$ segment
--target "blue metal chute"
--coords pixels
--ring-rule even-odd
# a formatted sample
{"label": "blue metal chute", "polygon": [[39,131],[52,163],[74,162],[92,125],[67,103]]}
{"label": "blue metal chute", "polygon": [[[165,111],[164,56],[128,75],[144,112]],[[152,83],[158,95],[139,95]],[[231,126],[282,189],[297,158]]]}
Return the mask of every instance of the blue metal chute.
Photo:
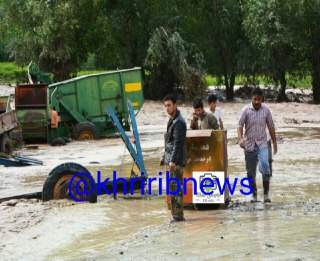
{"label": "blue metal chute", "polygon": [[23,166],[38,165],[42,165],[43,163],[42,161],[26,157],[18,156],[14,156],[11,158],[0,157],[0,165],[4,165],[6,167],[18,167]]}
{"label": "blue metal chute", "polygon": [[128,100],[129,114],[130,112],[131,122],[132,128],[135,141],[136,149],[136,151],[134,148],[129,138],[121,124],[118,118],[114,112],[111,107],[106,107],[106,111],[113,123],[115,127],[118,131],[128,150],[139,169],[141,173],[144,173],[144,176],[147,177],[147,173],[145,167],[142,152],[140,140],[136,121],[133,107],[132,103]]}

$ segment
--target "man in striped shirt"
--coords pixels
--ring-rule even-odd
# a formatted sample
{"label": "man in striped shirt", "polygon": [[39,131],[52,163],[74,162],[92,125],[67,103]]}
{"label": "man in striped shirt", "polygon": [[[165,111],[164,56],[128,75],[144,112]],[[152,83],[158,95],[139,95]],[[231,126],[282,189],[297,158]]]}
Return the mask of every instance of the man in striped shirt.
{"label": "man in striped shirt", "polygon": [[[247,175],[252,181],[250,184],[253,190],[253,201],[257,201],[256,172],[257,164],[263,177],[264,199],[264,203],[270,203],[269,190],[270,176],[269,157],[267,139],[266,126],[268,129],[272,140],[274,155],[277,151],[277,144],[275,131],[275,127],[270,110],[266,105],[262,104],[263,100],[263,92],[258,86],[252,90],[252,100],[250,104],[243,108],[238,124],[238,130],[237,128],[239,143],[240,147],[244,149]],[[245,126],[245,132],[243,137],[243,129]]]}

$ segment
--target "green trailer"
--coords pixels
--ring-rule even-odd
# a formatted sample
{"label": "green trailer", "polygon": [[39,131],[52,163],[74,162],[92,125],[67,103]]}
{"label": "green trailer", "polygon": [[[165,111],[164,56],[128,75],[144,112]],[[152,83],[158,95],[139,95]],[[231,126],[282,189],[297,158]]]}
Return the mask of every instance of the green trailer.
{"label": "green trailer", "polygon": [[[110,106],[115,112],[123,126],[127,130],[131,129],[128,122],[129,114],[127,104],[127,100],[131,101],[137,113],[140,110],[144,101],[141,68],[132,68],[134,69],[120,70],[90,75],[74,78],[69,80],[48,85],[46,84],[22,84],[17,86],[16,91],[16,109],[18,118],[26,140],[35,139],[45,139],[48,143],[52,143],[57,137],[72,137],[79,140],[86,139],[96,139],[114,134],[116,131],[106,112],[106,107]],[[51,109],[57,111],[60,120],[58,129],[51,128],[50,119]]]}

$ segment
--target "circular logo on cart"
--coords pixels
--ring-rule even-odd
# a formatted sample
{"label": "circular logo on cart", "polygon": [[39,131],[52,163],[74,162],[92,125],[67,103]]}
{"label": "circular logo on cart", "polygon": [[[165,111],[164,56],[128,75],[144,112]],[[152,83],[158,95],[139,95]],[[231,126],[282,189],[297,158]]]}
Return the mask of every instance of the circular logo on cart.
{"label": "circular logo on cart", "polygon": [[[205,173],[205,174],[200,176],[199,180],[200,184],[202,180],[205,179],[206,179],[203,183],[204,186],[209,186],[207,187],[203,187],[204,191],[206,191],[208,193],[217,189],[217,184],[216,179],[218,178],[210,173]],[[209,179],[211,180],[208,180]]]}

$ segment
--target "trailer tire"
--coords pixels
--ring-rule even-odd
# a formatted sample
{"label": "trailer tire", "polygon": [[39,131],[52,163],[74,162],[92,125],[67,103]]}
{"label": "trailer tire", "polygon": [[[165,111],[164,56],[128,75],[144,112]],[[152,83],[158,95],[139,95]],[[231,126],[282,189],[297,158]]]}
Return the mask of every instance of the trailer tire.
{"label": "trailer tire", "polygon": [[[89,171],[84,167],[79,164],[69,162],[59,165],[52,170],[49,174],[44,184],[42,193],[42,197],[43,201],[47,201],[55,199],[63,199],[65,198],[78,201],[87,201],[91,203],[97,203],[97,195],[96,186],[93,178]],[[82,196],[76,195],[76,188],[79,183],[78,189],[80,192],[84,192]],[[69,184],[71,180],[73,181],[72,186],[72,195],[70,195],[69,190]],[[84,186],[85,183],[88,186]],[[86,189],[86,191],[83,190]]]}
{"label": "trailer tire", "polygon": [[68,137],[63,137],[63,139],[66,143],[70,143],[71,141],[72,140]]}
{"label": "trailer tire", "polygon": [[78,140],[90,140],[94,139],[96,140],[100,138],[100,134],[98,129],[97,128],[93,123],[89,122],[82,122],[75,126],[73,131],[75,139]]}
{"label": "trailer tire", "polygon": [[64,146],[66,145],[66,141],[62,138],[56,138],[51,142],[51,146]]}
{"label": "trailer tire", "polygon": [[7,134],[2,134],[4,135],[0,136],[0,152],[5,154],[10,155],[13,153],[13,147],[10,139]]}

